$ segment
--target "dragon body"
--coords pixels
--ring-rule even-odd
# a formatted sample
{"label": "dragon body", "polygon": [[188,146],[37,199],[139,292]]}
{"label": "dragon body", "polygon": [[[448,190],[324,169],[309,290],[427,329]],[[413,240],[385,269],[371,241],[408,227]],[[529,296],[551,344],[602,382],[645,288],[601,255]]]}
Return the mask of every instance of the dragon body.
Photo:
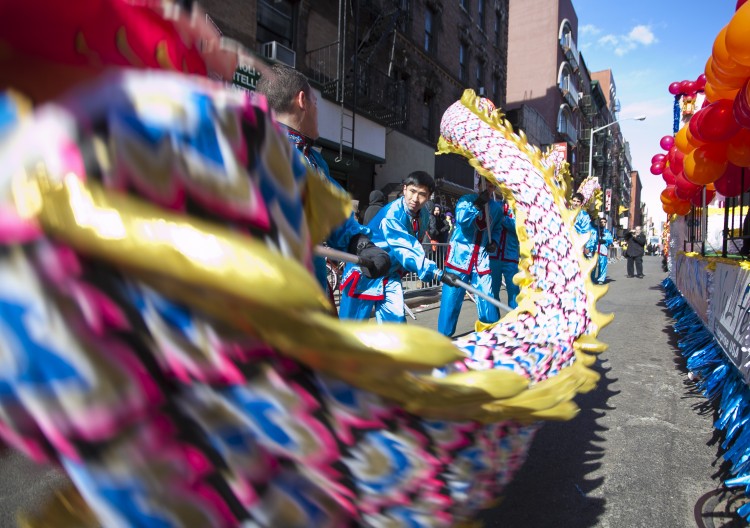
{"label": "dragon body", "polygon": [[[593,287],[564,203],[565,187],[542,162],[539,151],[514,134],[489,101],[468,92],[444,114],[439,150],[461,154],[514,205],[521,248],[519,307],[496,324],[453,342],[430,330],[408,325],[381,326],[336,320],[310,272],[312,246],[348,214],[348,199],[306,167],[271,117],[264,100],[200,78],[172,72],[133,71],[88,75],[73,90],[4,125],[0,140],[0,437],[33,459],[56,464],[66,471],[75,490],[25,522],[34,526],[53,516],[56,525],[157,526],[450,526],[469,519],[496,499],[521,465],[540,421],[575,416],[574,395],[594,388],[598,376],[588,367],[604,346],[595,337],[608,318],[596,312],[595,301],[606,289]],[[181,35],[191,29],[182,17],[173,16]]]}

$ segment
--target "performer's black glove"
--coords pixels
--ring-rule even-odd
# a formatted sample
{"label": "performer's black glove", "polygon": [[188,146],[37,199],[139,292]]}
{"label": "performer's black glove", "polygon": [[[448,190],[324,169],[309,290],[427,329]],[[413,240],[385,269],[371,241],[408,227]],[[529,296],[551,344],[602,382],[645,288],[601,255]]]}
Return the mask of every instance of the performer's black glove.
{"label": "performer's black glove", "polygon": [[494,254],[497,250],[497,245],[494,241],[490,241],[490,242],[491,243],[487,244],[486,249],[487,253]]}
{"label": "performer's black glove", "polygon": [[460,280],[458,276],[444,271],[441,277],[441,282],[450,286],[456,287],[460,287],[456,281]]}
{"label": "performer's black glove", "polygon": [[487,190],[483,190],[485,191],[480,192],[477,198],[476,198],[473,205],[479,209],[481,209],[488,203],[489,199],[489,193]]}
{"label": "performer's black glove", "polygon": [[353,237],[349,244],[348,251],[358,256],[360,260],[360,264],[363,274],[369,278],[377,278],[385,276],[389,271],[391,264],[390,258],[387,252],[373,244],[367,236],[359,234]]}

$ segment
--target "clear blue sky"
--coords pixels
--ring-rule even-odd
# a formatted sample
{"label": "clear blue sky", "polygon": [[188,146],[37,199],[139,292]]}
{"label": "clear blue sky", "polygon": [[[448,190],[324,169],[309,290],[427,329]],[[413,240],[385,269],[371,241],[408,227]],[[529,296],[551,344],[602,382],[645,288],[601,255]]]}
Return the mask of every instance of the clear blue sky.
{"label": "clear blue sky", "polygon": [[572,0],[578,19],[578,46],[590,71],[612,69],[621,106],[620,119],[646,114],[646,121],[624,121],[622,125],[623,135],[630,145],[633,168],[639,172],[643,188],[642,200],[646,203],[657,228],[666,217],[662,210],[659,195],[665,185],[661,177],[650,174],[651,156],[663,152],[659,146],[660,138],[673,132],[673,96],[668,93],[668,85],[673,81],[695,80],[703,71],[718,32],[728,23],[735,11],[736,0],[715,0],[711,2],[692,0],[619,0]]}

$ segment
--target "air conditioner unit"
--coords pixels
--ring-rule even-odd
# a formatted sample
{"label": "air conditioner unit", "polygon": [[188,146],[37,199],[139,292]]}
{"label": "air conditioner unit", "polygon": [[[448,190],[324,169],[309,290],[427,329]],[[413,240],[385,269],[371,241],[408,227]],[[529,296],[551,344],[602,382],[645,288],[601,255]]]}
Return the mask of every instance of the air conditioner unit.
{"label": "air conditioner unit", "polygon": [[263,56],[272,60],[284,63],[292,67],[296,67],[296,52],[276,41],[271,41],[263,44],[261,52]]}

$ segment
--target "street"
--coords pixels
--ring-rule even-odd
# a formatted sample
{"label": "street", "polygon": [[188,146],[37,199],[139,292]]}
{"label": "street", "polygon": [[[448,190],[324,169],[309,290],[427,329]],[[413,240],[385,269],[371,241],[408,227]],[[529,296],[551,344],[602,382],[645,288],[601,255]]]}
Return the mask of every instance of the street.
{"label": "street", "polygon": [[[609,292],[598,304],[600,311],[616,313],[615,321],[598,336],[611,347],[601,355],[596,367],[603,377],[595,390],[576,399],[582,411],[572,422],[548,423],[539,432],[531,448],[528,459],[508,488],[502,503],[480,517],[484,527],[565,528],[703,527],[707,528],[741,526],[729,512],[746,500],[735,494],[720,494],[720,463],[716,459],[719,447],[712,424],[713,414],[703,397],[692,390],[663,301],[660,283],[664,276],[660,257],[644,257],[645,279],[625,278],[625,260],[612,263],[609,269]],[[34,509],[40,498],[66,479],[55,469],[32,464],[7,448],[0,453],[0,526],[14,526],[16,511],[22,507]],[[407,323],[436,328],[439,296],[433,295],[409,300],[417,319]],[[467,300],[463,307],[456,335],[471,332],[477,312],[472,302]]]}

